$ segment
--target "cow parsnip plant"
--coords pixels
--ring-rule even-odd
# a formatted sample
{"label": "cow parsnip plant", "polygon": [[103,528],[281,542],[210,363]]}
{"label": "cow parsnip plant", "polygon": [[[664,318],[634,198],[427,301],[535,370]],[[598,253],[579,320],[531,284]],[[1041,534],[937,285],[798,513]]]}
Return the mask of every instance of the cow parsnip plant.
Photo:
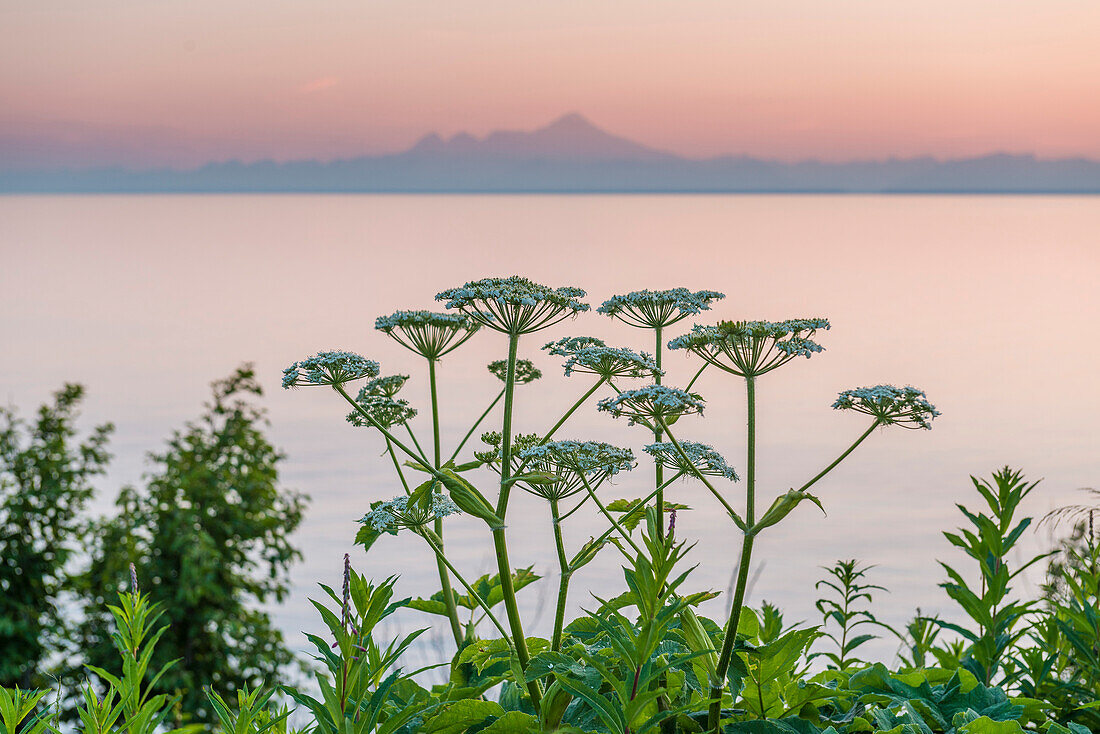
{"label": "cow parsnip plant", "polygon": [[[347,351],[324,352],[292,364],[284,373],[284,387],[331,387],[352,409],[350,421],[380,431],[406,494],[371,506],[358,539],[368,547],[384,534],[403,530],[422,536],[438,561],[441,590],[433,599],[441,603],[459,650],[484,647],[474,624],[459,619],[460,598],[449,582],[452,576],[468,591],[470,600],[501,635],[492,646],[507,657],[506,689],[542,722],[559,722],[561,701],[578,697],[579,684],[555,672],[532,673],[533,659],[542,650],[558,655],[579,633],[564,620],[569,578],[602,551],[615,548],[632,567],[652,565],[656,556],[682,546],[666,526],[665,489],[682,477],[701,482],[743,539],[730,617],[719,635],[694,635],[692,656],[718,655],[698,686],[707,711],[705,729],[720,732],[744,676],[731,675],[755,538],[807,501],[822,506],[811,489],[879,427],[929,428],[938,413],[918,388],[883,385],[841,392],[833,407],[865,414],[871,420],[865,431],[831,463],[798,488],[777,494],[763,512],[758,511],[756,477],[756,389],[759,378],[798,359],[822,353],[817,334],[831,328],[826,318],[808,318],[779,321],[726,321],[695,327],[665,343],[668,328],[707,309],[724,294],[713,291],[637,291],[609,299],[597,310],[626,324],[653,332],[654,356],[608,345],[595,337],[563,337],[544,345],[547,352],[564,358],[565,376],[584,374],[596,379],[562,415],[537,434],[522,434],[515,425],[516,387],[538,377],[537,369],[519,358],[521,339],[589,311],[585,291],[574,287],[550,287],[515,276],[474,281],[436,295],[448,312],[402,311],[378,319],[376,327],[426,359],[431,390],[432,444],[427,452],[408,421],[413,409],[395,397],[404,377],[381,378],[377,362]],[[506,522],[512,491],[518,487],[548,501],[561,577],[552,641],[529,641],[516,598],[518,574],[511,565]],[[462,443],[443,461],[436,382],[437,361],[481,332],[491,331],[507,337],[507,357],[489,368],[505,382],[502,393],[473,424]],[[742,494],[718,483],[739,481],[738,472],[711,446],[680,438],[680,419],[703,414],[706,400],[692,389],[699,376],[710,367],[742,380],[746,389],[747,440]],[[639,502],[605,503],[598,492],[604,479],[637,466],[633,451],[591,439],[559,440],[558,430],[601,389],[611,393],[597,402],[596,410],[645,428],[654,438],[643,450],[653,458],[653,490]],[[498,567],[495,578],[471,584],[447,557],[442,519],[459,511],[484,520]],[[620,704],[635,713],[621,720],[625,729],[638,731],[634,718],[646,712],[629,701],[652,699],[658,713],[648,719],[653,727],[684,712],[674,706],[670,667],[646,678],[645,691],[631,690]],[[571,556],[565,547],[561,524],[589,504],[606,520],[607,530]],[[643,611],[644,620],[692,619],[692,603],[675,591],[682,579],[671,586],[665,578],[651,592],[668,609]],[[683,389],[666,384],[662,357],[665,347],[695,355],[702,363]],[[484,437],[493,449],[461,462],[461,449],[502,398],[500,429]],[[490,487],[469,472],[486,465],[497,474]],[[625,618],[614,617],[600,639],[614,639]],[[628,606],[643,607],[636,593],[620,599],[614,610]],[[368,387],[353,398],[351,382],[370,379]],[[644,542],[636,537],[640,526],[653,534]],[[421,474],[423,482],[410,482],[407,470]],[[611,669],[595,667],[607,684]],[[649,506],[653,510],[646,523],[639,525]],[[625,655],[637,665],[651,664]],[[598,707],[591,695],[580,697]]]}

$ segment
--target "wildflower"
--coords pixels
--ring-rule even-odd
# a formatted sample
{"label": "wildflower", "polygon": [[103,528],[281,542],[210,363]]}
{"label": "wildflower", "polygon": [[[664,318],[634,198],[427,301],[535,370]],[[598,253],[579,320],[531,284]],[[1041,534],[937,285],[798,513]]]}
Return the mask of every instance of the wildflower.
{"label": "wildflower", "polygon": [[460,310],[481,325],[515,336],[548,327],[578,313],[589,310],[589,305],[577,300],[587,295],[584,290],[568,287],[554,289],[519,276],[513,276],[506,278],[490,278],[467,283],[461,287],[449,289],[437,294],[436,300],[446,301],[446,307]]}
{"label": "wildflower", "polygon": [[722,293],[711,291],[691,291],[682,287],[669,290],[655,291],[645,290],[632,292],[625,295],[617,295],[606,301],[596,310],[600,313],[618,318],[627,324],[642,328],[662,328],[675,323],[690,315],[697,314],[704,310],[709,310],[711,302],[726,297]]}
{"label": "wildflower", "polygon": [[418,414],[416,409],[410,407],[408,401],[369,393],[368,388],[364,386],[354,401],[370,416],[370,421],[358,411],[353,411],[347,415],[347,421],[357,427],[381,426],[383,428],[404,424]]}
{"label": "wildflower", "polygon": [[385,333],[407,348],[430,360],[436,360],[460,346],[477,332],[481,326],[466,315],[439,313],[421,310],[419,311],[398,311],[388,316],[378,317],[375,323],[375,328]]}
{"label": "wildflower", "polygon": [[565,337],[553,342],[550,342],[543,346],[543,350],[547,350],[549,354],[557,356],[569,356],[581,349],[592,347],[601,347],[606,346],[605,342],[599,338],[586,336],[579,337]]}
{"label": "wildflower", "polygon": [[400,391],[409,377],[408,375],[390,375],[392,376],[378,377],[368,382],[360,391],[360,395],[382,396],[392,398]]}
{"label": "wildflower", "polygon": [[[527,384],[542,377],[542,372],[530,361],[521,359],[516,361],[515,368],[515,384]],[[507,380],[507,368],[508,364],[507,360],[497,360],[487,365],[487,369],[495,376],[503,382]]]}
{"label": "wildflower", "polygon": [[[728,465],[725,459],[709,445],[684,441],[679,443],[684,455],[676,449],[676,445],[670,442],[661,442],[648,445],[643,449],[655,458],[664,467],[692,475],[698,474],[723,477],[731,481],[738,481],[739,477],[734,469]],[[684,456],[688,457],[686,462]]]}
{"label": "wildflower", "polygon": [[518,456],[523,462],[536,471],[555,476],[557,480],[546,483],[525,483],[521,485],[526,491],[549,500],[560,500],[584,490],[586,482],[593,489],[605,480],[621,471],[630,470],[636,465],[632,451],[601,442],[583,442],[567,440],[550,442],[526,448],[518,452]]}
{"label": "wildflower", "polygon": [[600,340],[590,337],[572,337],[549,343],[543,347],[552,354],[569,357],[564,364],[566,377],[575,372],[593,374],[609,379],[616,377],[651,377],[662,374],[652,357],[644,352],[640,354],[628,349],[607,346]]}
{"label": "wildflower", "polygon": [[834,409],[852,410],[872,416],[882,425],[896,425],[911,429],[931,429],[931,421],[941,414],[926,398],[925,392],[910,386],[900,388],[889,384],[842,391],[833,405]]}
{"label": "wildflower", "polygon": [[687,414],[702,413],[704,406],[704,400],[697,394],[661,385],[651,385],[643,388],[622,392],[615,397],[602,399],[597,405],[597,410],[609,412],[615,417],[628,417],[632,425],[640,419],[670,423]]}
{"label": "wildflower", "polygon": [[[474,452],[475,458],[494,469],[501,462],[503,438],[499,431],[492,431],[482,434],[481,441],[491,448],[487,451]],[[511,450],[513,458],[524,449],[538,445],[542,439],[536,434],[515,434],[512,438]]]}
{"label": "wildflower", "polygon": [[414,501],[410,504],[408,495],[401,495],[377,505],[359,521],[369,526],[376,533],[405,528],[418,532],[436,520],[451,515],[460,513],[460,509],[447,495],[433,490],[427,497],[428,501],[424,503]]}
{"label": "wildflower", "polygon": [[284,369],[282,384],[284,388],[304,386],[320,386],[324,385],[335,386],[358,379],[377,377],[380,369],[378,363],[348,351],[325,351],[295,363]]}
{"label": "wildflower", "polygon": [[668,342],[669,348],[689,350],[720,369],[742,377],[754,377],[773,370],[799,356],[808,358],[824,349],[812,339],[817,330],[831,328],[827,319],[814,318],[810,319],[795,319],[777,322],[757,321],[721,322],[714,326],[694,326],[690,332]]}

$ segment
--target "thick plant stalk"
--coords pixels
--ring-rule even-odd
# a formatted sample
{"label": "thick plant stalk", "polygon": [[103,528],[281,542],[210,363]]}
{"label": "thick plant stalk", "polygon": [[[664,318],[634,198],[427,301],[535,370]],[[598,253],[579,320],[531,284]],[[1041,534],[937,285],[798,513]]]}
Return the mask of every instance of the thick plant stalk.
{"label": "thick plant stalk", "polygon": [[421,537],[423,537],[432,549],[438,560],[454,573],[459,582],[465,587],[470,594],[472,599],[480,606],[486,615],[510,645],[514,645],[503,626],[486,603],[445,557],[442,546],[431,539],[427,533],[421,533]]}
{"label": "thick plant stalk", "polygon": [[[504,525],[493,529],[494,548],[504,603],[520,669],[526,671],[530,658],[517,605],[508,552]],[[502,441],[501,481],[496,513],[501,519],[505,520],[510,490],[512,434],[513,401],[519,336],[510,333],[505,390]],[[527,683],[535,712],[540,710],[541,693],[537,681]]]}
{"label": "thick plant stalk", "polygon": [[[664,537],[664,526],[663,522],[664,512],[664,496],[662,487],[663,481],[663,466],[658,458],[654,456],[655,466],[655,485],[658,489],[655,501],[655,505],[658,519],[658,525],[657,530],[659,539]],[[661,385],[662,351],[662,328],[658,325],[655,329],[655,363],[658,371],[654,374],[656,384]],[[660,443],[662,439],[661,422],[657,421],[654,426],[654,443]]]}
{"label": "thick plant stalk", "polygon": [[[443,558],[443,552],[444,540],[442,519],[436,518],[433,524],[433,530],[438,539],[440,550],[437,554],[437,568],[446,609],[452,633],[457,647],[461,648],[463,641],[463,635],[455,601],[449,574]],[[429,377],[432,412],[434,448],[434,469],[439,470],[441,466],[441,444],[436,372],[436,360],[429,358]]]}
{"label": "thick plant stalk", "polygon": [[[745,533],[742,544],[741,557],[730,616],[728,620],[716,671],[716,679],[711,682],[711,700],[708,716],[708,728],[716,734],[720,734],[720,716],[725,680],[737,634],[748,578],[754,537],[751,531]],[[750,530],[755,520],[755,377],[748,375],[745,379],[747,392],[747,448],[746,471],[746,511],[745,522]]]}
{"label": "thick plant stalk", "polygon": [[560,524],[561,519],[557,497],[550,500],[553,522],[553,527],[560,572],[560,577],[554,628],[551,646],[551,650],[555,652],[560,651],[566,606],[568,587],[572,573],[569,562],[565,552]]}

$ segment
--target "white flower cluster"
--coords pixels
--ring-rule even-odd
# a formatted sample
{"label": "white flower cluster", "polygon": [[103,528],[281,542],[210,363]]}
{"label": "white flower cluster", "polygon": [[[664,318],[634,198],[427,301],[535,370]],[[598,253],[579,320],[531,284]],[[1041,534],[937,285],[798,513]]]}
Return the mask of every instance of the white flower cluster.
{"label": "white flower cluster", "polygon": [[941,413],[927,400],[925,391],[909,386],[899,388],[891,385],[873,386],[842,391],[833,405],[834,409],[852,410],[872,416],[885,425],[897,425],[908,428],[931,430],[931,422]]}
{"label": "white flower cluster", "polygon": [[521,484],[522,488],[531,493],[549,500],[560,500],[586,489],[586,485],[594,490],[605,480],[621,471],[633,469],[636,462],[632,451],[601,442],[564,440],[534,446],[521,450],[517,456],[529,467],[556,477],[556,482],[525,482]]}
{"label": "white flower cluster", "polygon": [[437,313],[424,310],[418,311],[398,311],[388,316],[378,317],[375,324],[375,328],[385,333],[407,348],[431,360],[438,359],[464,343],[479,329],[480,325],[468,316],[460,314]]}
{"label": "white flower cluster", "polygon": [[[515,370],[515,380],[516,384],[526,384],[534,381],[542,377],[542,373],[531,361],[520,359],[516,361]],[[507,360],[497,360],[487,365],[487,370],[503,382],[507,380]]]}
{"label": "white flower cluster", "polygon": [[824,351],[823,347],[812,339],[817,330],[827,330],[831,327],[827,319],[811,318],[780,321],[726,321],[713,326],[695,325],[689,333],[671,340],[668,344],[669,349],[686,349],[725,371],[742,376],[756,376],[772,370],[799,356],[809,358],[812,354]]}
{"label": "white flower cluster", "polygon": [[515,335],[532,332],[551,325],[565,318],[589,310],[589,305],[578,300],[587,294],[584,290],[572,287],[552,288],[519,276],[513,276],[506,278],[490,278],[467,283],[463,286],[446,290],[436,295],[436,300],[444,301],[447,308],[459,309],[481,324],[499,331]]}
{"label": "white flower cluster", "polygon": [[351,352],[343,351],[324,351],[303,360],[298,361],[283,370],[282,386],[287,389],[302,386],[338,385],[358,379],[377,377],[380,369],[378,363]]}
{"label": "white flower cluster", "polygon": [[356,398],[356,402],[370,417],[370,421],[358,411],[354,411],[348,414],[347,421],[358,427],[366,427],[379,426],[386,428],[406,423],[417,415],[417,410],[410,407],[408,401],[400,399],[396,399],[382,395],[372,395],[364,388]]}
{"label": "white flower cluster", "polygon": [[360,391],[360,398],[364,395],[394,397],[402,388],[409,378],[409,375],[389,375],[391,376],[379,377],[369,381]]}
{"label": "white flower cluster", "polygon": [[402,528],[418,530],[435,521],[450,515],[461,513],[459,507],[445,494],[432,491],[429,506],[423,507],[416,503],[409,505],[409,496],[402,495],[380,504],[362,518],[360,522],[367,525],[377,533]]}
{"label": "white flower cluster", "polygon": [[644,290],[614,296],[606,301],[596,310],[600,313],[617,318],[631,325],[644,328],[661,328],[677,322],[688,316],[697,314],[704,310],[709,310],[711,302],[726,297],[721,292],[703,290],[694,292],[682,287],[673,289],[656,291]]}
{"label": "white flower cluster", "polygon": [[646,353],[638,353],[626,348],[609,347],[601,340],[594,337],[568,337],[546,344],[543,348],[552,354],[569,358],[564,364],[565,376],[569,376],[575,372],[593,374],[610,379],[614,377],[652,377],[661,373],[652,357]]}
{"label": "white flower cluster", "polygon": [[[643,449],[655,458],[665,467],[693,475],[696,471],[700,474],[723,477],[731,481],[738,481],[739,477],[736,472],[717,451],[710,446],[702,443],[684,441],[679,443],[684,455],[677,450],[676,445],[670,442],[661,442],[648,445]],[[685,454],[688,461],[684,459]]]}
{"label": "white flower cluster", "polygon": [[597,405],[598,410],[611,413],[615,417],[629,417],[632,424],[638,419],[659,419],[667,421],[683,415],[703,412],[704,402],[700,395],[682,390],[662,385],[651,385],[640,389],[625,391],[614,397],[602,399]]}

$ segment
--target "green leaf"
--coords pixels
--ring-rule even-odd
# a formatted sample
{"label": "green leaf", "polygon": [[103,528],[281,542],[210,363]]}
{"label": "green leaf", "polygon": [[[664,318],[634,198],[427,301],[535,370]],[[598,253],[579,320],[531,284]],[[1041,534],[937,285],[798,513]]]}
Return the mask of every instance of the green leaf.
{"label": "green leaf", "polygon": [[958,729],[958,734],[1016,734],[1024,731],[1019,722],[1015,721],[1007,721],[1001,722],[995,721],[986,716],[983,716],[969,723],[965,724]]}
{"label": "green leaf", "polygon": [[419,731],[423,734],[461,734],[474,725],[482,723],[489,717],[501,718],[506,714],[504,710],[497,702],[468,699],[445,704],[428,716]]}
{"label": "green leaf", "polygon": [[485,728],[478,731],[482,734],[527,734],[538,729],[538,720],[535,716],[519,711],[509,711]]}

